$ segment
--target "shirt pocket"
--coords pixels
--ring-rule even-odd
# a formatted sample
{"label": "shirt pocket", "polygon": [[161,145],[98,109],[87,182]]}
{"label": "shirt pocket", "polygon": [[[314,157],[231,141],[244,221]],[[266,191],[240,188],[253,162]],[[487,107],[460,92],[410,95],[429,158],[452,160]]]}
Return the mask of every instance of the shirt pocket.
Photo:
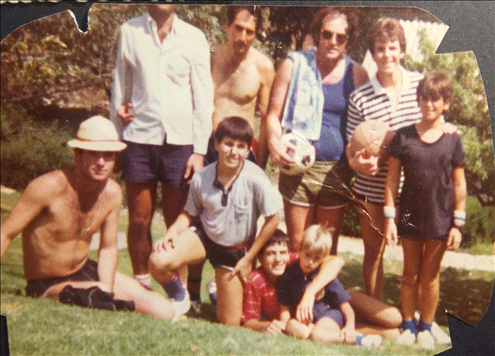
{"label": "shirt pocket", "polygon": [[234,204],[234,212],[235,220],[239,222],[239,221],[243,221],[247,219],[249,213],[250,205],[249,203],[241,201],[235,201]]}

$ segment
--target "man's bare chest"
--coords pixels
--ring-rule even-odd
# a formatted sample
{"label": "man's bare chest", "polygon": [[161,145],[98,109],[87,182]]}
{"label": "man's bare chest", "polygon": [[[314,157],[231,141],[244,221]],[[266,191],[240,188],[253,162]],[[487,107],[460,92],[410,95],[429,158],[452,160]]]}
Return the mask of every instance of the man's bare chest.
{"label": "man's bare chest", "polygon": [[217,68],[214,73],[215,96],[215,100],[221,99],[226,99],[240,103],[246,104],[256,99],[257,97],[260,86],[260,76],[257,68],[255,64],[242,66],[222,72],[221,68]]}

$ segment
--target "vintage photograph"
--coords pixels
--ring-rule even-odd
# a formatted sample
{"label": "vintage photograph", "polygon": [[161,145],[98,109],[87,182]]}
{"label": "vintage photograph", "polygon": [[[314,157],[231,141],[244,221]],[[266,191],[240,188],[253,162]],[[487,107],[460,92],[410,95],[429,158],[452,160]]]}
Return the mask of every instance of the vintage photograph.
{"label": "vintage photograph", "polygon": [[13,31],[1,41],[1,314],[7,318],[10,354],[148,354],[193,355],[326,354],[433,355],[452,347],[446,312],[472,325],[478,324],[488,309],[495,279],[495,169],[492,130],[483,80],[474,51],[435,54],[450,26],[418,7],[356,7],[92,3],[86,32],[79,30],[74,14],[66,11],[35,20]]}

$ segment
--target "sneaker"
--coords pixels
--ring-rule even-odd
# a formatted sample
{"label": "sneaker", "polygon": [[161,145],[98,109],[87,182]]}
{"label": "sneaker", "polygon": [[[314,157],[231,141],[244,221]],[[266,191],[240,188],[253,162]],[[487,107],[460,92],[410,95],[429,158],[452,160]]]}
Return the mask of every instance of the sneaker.
{"label": "sneaker", "polygon": [[449,335],[439,327],[439,325],[435,322],[432,323],[431,334],[432,334],[436,344],[440,344],[445,345],[451,344],[451,340]]}
{"label": "sneaker", "polygon": [[175,312],[174,319],[173,317],[172,322],[177,322],[184,314],[188,312],[191,306],[190,297],[189,298],[189,293],[185,292],[187,293],[182,301],[177,301],[173,300],[172,303],[173,308]]}
{"label": "sneaker", "polygon": [[370,348],[374,347],[378,347],[381,345],[382,341],[382,337],[379,335],[365,335],[361,340],[361,345]]}
{"label": "sneaker", "polygon": [[197,299],[199,300],[191,300],[190,302],[191,304],[190,309],[187,314],[191,316],[197,316],[201,314],[201,299]]}
{"label": "sneaker", "polygon": [[422,330],[424,331],[419,332],[417,336],[417,341],[420,346],[424,349],[426,349],[430,350],[434,349],[435,343],[434,337],[433,336],[430,331],[426,330]]}
{"label": "sneaker", "polygon": [[409,346],[415,343],[416,339],[416,337],[410,330],[406,329],[406,330],[402,332],[396,340],[396,342],[397,344]]}

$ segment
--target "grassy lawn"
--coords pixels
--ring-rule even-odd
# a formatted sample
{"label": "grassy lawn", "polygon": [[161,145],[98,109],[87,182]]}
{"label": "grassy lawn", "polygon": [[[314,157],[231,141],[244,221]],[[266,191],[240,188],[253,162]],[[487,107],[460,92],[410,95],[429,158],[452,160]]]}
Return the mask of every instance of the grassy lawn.
{"label": "grassy lawn", "polygon": [[[133,313],[90,310],[64,305],[48,300],[27,298],[24,291],[25,281],[23,276],[21,239],[17,238],[12,244],[2,264],[1,273],[1,313],[7,315],[10,349],[12,355],[40,354],[53,355],[134,355],[138,354],[201,355],[340,355],[345,354],[362,355],[431,355],[446,350],[447,346],[437,346],[434,351],[421,350],[415,344],[411,347],[401,347],[386,339],[380,348],[372,350],[348,345],[326,345],[308,341],[300,341],[288,336],[272,337],[241,328],[226,327],[215,323],[214,314],[208,299],[205,285],[214,275],[211,265],[207,263],[204,270],[202,292],[204,301],[200,318],[189,318],[176,324]],[[494,273],[461,271],[443,268],[441,275],[441,299],[436,318],[440,325],[446,325],[445,309],[469,323],[476,324],[486,311],[491,294],[494,277]],[[385,261],[386,283],[384,301],[399,307],[400,276],[403,264],[396,261]],[[339,277],[347,287],[362,287],[361,274],[362,258],[347,253],[342,255],[347,262]],[[131,275],[130,259],[127,250],[119,252],[118,271]],[[2,220],[6,217],[6,212],[16,199],[12,198],[6,199],[2,195]],[[164,233],[163,224],[157,219],[153,226],[153,234],[156,238]],[[126,215],[121,215],[121,227],[125,228]],[[154,282],[154,290],[161,291],[160,287]],[[90,257],[96,259],[96,252],[91,252]]]}

